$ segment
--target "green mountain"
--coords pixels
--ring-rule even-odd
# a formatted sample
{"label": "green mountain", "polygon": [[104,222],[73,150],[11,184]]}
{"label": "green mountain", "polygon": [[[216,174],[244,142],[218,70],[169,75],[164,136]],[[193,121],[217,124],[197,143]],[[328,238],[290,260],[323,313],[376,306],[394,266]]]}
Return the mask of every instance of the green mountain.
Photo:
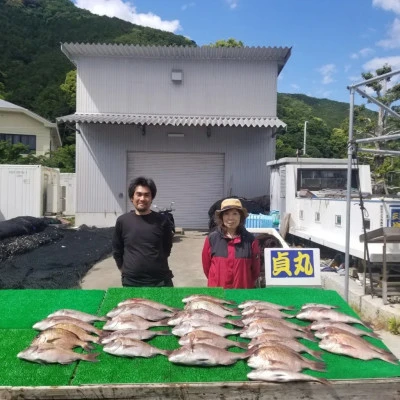
{"label": "green mountain", "polygon": [[54,121],[57,116],[64,115],[74,111],[68,104],[65,94],[61,91],[60,86],[65,81],[66,75],[74,67],[60,50],[60,42],[121,43],[147,45],[183,45],[196,46],[196,43],[182,36],[159,30],[140,26],[115,18],[94,15],[88,11],[77,8],[70,0],[0,0],[0,96],[6,100],[29,109],[48,119]]}

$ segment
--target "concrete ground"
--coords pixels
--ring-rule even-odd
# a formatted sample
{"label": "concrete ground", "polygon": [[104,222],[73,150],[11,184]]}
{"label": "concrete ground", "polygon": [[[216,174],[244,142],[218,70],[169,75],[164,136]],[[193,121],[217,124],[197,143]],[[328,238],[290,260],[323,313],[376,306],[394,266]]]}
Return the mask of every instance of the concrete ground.
{"label": "concrete ground", "polygon": [[[206,233],[198,231],[185,231],[184,234],[179,234],[175,236],[171,255],[169,259],[169,265],[174,274],[174,287],[204,287],[208,285],[202,269],[201,254]],[[350,278],[349,285],[349,303],[358,313],[364,319],[380,326],[379,334],[387,347],[400,359],[400,336],[389,333],[385,321],[392,317],[396,318],[400,324],[400,304],[388,305],[383,305],[382,299],[378,297],[373,298],[369,295],[364,295],[363,288]],[[120,275],[112,256],[94,265],[83,279],[81,285],[82,289],[107,289],[113,287],[122,287]],[[344,277],[332,272],[322,272],[322,286],[327,289],[335,290],[344,298]]]}

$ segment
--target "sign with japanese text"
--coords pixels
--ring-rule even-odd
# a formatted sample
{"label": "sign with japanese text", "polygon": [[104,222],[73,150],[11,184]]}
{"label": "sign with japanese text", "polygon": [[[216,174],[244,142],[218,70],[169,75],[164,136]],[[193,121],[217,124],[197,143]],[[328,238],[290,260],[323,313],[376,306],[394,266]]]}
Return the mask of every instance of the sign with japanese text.
{"label": "sign with japanese text", "polygon": [[266,286],[290,286],[321,286],[320,265],[320,251],[316,248],[292,248],[288,249],[266,248],[264,251]]}
{"label": "sign with japanese text", "polygon": [[400,227],[400,207],[390,207],[390,216],[389,227]]}

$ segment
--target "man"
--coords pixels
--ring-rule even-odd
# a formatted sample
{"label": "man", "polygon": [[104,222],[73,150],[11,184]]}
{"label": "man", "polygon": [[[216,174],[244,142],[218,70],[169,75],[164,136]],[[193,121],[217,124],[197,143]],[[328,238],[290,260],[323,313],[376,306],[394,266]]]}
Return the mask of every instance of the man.
{"label": "man", "polygon": [[153,180],[145,177],[138,177],[130,183],[128,194],[134,206],[134,210],[118,217],[113,238],[113,255],[122,277],[122,286],[127,287],[164,286],[173,287],[173,275],[168,265],[168,259],[172,246],[171,225],[165,216],[150,209],[153,200],[157,192],[156,186]]}

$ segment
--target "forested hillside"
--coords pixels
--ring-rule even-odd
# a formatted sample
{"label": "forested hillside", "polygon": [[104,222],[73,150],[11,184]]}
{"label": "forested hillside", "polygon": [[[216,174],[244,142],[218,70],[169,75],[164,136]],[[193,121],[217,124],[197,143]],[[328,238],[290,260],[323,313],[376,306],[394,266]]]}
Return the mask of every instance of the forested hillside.
{"label": "forested hillside", "polygon": [[60,42],[114,43],[123,43],[147,45],[187,45],[196,46],[195,42],[178,35],[163,31],[135,25],[119,19],[95,15],[74,5],[71,0],[0,0],[0,97],[6,100],[29,109],[50,120],[54,121],[56,117],[74,112],[60,87],[65,80],[67,72],[75,68],[60,50]]}

